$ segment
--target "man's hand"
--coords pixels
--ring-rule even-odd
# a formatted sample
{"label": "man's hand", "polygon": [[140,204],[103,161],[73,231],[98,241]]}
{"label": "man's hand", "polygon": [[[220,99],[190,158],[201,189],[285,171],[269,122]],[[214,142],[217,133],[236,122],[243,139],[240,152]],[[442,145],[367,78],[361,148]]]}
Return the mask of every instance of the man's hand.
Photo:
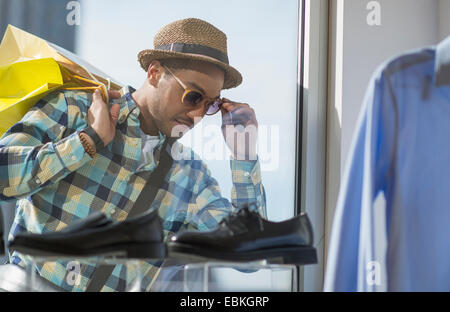
{"label": "man's hand", "polygon": [[[96,90],[93,95],[93,101],[88,111],[88,124],[92,127],[102,140],[105,146],[109,144],[113,139],[115,135],[115,128],[117,123],[120,110],[120,105],[116,103],[111,108],[109,112],[108,107],[103,100],[100,91]],[[120,98],[120,93],[117,91],[108,91],[109,97],[111,99],[115,99]]]}
{"label": "man's hand", "polygon": [[256,149],[258,124],[254,110],[247,104],[243,103],[233,102],[224,98],[224,102],[221,106],[222,120],[222,132],[225,140],[232,153],[233,158],[240,160],[256,160],[257,156]]}

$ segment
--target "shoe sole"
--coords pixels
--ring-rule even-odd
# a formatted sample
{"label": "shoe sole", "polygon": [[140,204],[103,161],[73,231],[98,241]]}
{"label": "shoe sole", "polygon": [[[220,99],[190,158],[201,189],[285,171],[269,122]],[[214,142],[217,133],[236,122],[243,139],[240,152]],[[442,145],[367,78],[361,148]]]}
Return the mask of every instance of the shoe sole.
{"label": "shoe sole", "polygon": [[187,244],[183,244],[174,242],[170,242],[168,245],[168,257],[194,261],[197,262],[203,262],[213,260],[220,260],[236,262],[244,262],[266,260],[270,263],[289,264],[301,265],[306,264],[317,264],[317,256],[316,249],[312,247],[298,247],[300,246],[263,249],[245,252],[226,252],[211,250]]}
{"label": "shoe sole", "polygon": [[16,246],[10,247],[10,249],[26,255],[41,257],[50,257],[54,258],[71,257],[81,258],[100,257],[108,257],[132,259],[162,259],[166,257],[167,251],[166,243],[135,243],[133,244],[123,244],[111,246],[97,248],[95,252],[78,251],[77,253],[63,252],[55,250],[45,250],[34,247],[26,246]]}

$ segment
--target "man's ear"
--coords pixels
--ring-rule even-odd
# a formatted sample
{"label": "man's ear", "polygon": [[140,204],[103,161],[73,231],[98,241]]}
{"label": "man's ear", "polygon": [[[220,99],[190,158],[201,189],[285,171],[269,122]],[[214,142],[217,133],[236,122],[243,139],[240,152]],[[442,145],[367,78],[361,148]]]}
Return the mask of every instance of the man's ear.
{"label": "man's ear", "polygon": [[150,63],[150,64],[147,71],[147,79],[149,83],[150,84],[156,88],[164,72],[164,70],[160,62],[156,60],[155,60]]}

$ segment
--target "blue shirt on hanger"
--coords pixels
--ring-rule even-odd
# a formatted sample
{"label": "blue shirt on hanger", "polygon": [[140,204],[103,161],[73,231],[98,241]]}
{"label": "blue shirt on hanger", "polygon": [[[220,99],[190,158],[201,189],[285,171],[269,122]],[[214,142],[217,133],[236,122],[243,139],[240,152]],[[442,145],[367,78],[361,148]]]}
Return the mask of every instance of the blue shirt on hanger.
{"label": "blue shirt on hanger", "polygon": [[[379,283],[385,283],[387,291],[450,291],[450,36],[446,40],[435,46],[404,54],[385,63],[377,69],[372,78],[367,91],[343,177],[331,234],[324,287],[324,291],[373,291]],[[376,280],[374,269],[375,236],[384,230],[387,238],[386,265],[387,281]],[[374,201],[382,191],[386,200],[386,228],[374,227]]]}

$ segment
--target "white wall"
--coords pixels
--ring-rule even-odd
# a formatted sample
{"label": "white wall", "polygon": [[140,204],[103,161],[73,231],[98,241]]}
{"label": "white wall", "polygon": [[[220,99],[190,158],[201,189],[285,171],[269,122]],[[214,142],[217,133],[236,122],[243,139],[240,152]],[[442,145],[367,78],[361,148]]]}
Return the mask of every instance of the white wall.
{"label": "white wall", "polygon": [[439,32],[438,39],[441,40],[450,35],[450,0],[438,0],[438,10],[439,18],[438,22],[439,28]]}
{"label": "white wall", "polygon": [[[372,2],[367,0],[344,0],[343,77],[342,101],[343,105],[342,114],[342,138],[341,161],[341,173],[348,156],[348,152],[367,85],[372,74],[377,67],[386,60],[407,50],[437,43],[438,39],[438,1],[434,0],[379,0],[381,11],[381,26],[368,26],[366,19],[369,12],[366,8],[367,3]],[[450,0],[444,0],[448,7]],[[448,13],[446,23],[448,24]]]}

